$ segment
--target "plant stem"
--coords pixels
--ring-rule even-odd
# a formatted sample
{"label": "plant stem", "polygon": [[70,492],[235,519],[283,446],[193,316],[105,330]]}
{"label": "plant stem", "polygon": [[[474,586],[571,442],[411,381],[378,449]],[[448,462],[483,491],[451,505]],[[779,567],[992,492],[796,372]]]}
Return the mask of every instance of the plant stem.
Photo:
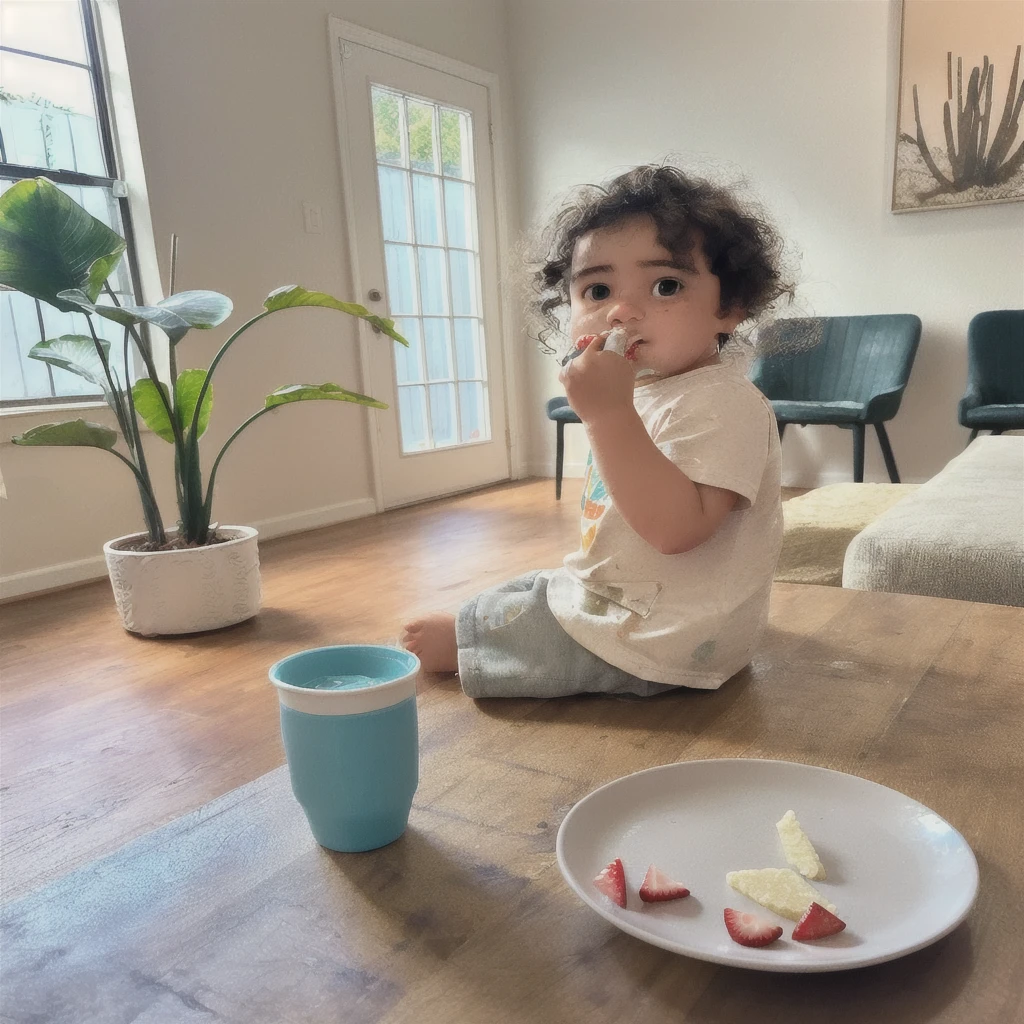
{"label": "plant stem", "polygon": [[207,370],[207,374],[198,396],[190,428],[193,435],[197,431],[200,412],[214,372],[219,363],[227,351],[242,333],[260,320],[275,311],[266,310],[245,323],[235,332],[231,335],[217,353]]}
{"label": "plant stem", "polygon": [[[198,467],[198,426],[200,413],[212,380],[213,373],[227,351],[243,332],[274,311],[266,310],[248,321],[232,334],[221,347],[210,364],[199,393],[189,430],[189,435],[194,451],[194,457]],[[216,459],[207,484],[207,493],[204,501],[201,496],[202,482],[201,473],[195,473],[195,484],[198,488],[201,503],[200,510],[201,519],[196,527],[205,542],[212,513],[213,486],[217,467],[227,448],[243,429],[260,415],[269,410],[265,409],[255,414],[243,423],[231,436],[222,448]]]}
{"label": "plant stem", "polygon": [[[176,345],[174,341],[169,339],[168,363],[169,367],[170,385],[172,396],[172,405],[174,409],[178,410],[177,380]],[[172,233],[168,288],[168,297],[174,294],[175,286],[178,236]]]}
{"label": "plant stem", "polygon": [[126,388],[131,413],[130,418],[124,409],[119,388],[115,386],[109,366],[109,361],[104,355],[102,347],[93,325],[91,315],[86,314],[86,319],[110,386],[114,405],[114,411],[126,443],[132,453],[139,462],[139,466],[116,451],[111,452],[131,467],[135,474],[149,534],[151,539],[162,543],[165,538],[163,525],[153,491],[139,437],[130,390]]}
{"label": "plant stem", "polygon": [[160,543],[166,543],[166,538],[158,506],[149,488],[149,482],[145,480],[136,465],[120,453],[113,449],[101,449],[107,451],[121,461],[130,468],[135,476],[143,506],[143,512],[147,525],[147,531],[151,539]]}
{"label": "plant stem", "polygon": [[169,270],[168,293],[168,297],[174,294],[175,289],[176,269],[177,257],[178,237],[176,233],[172,233],[171,240],[171,250]]}
{"label": "plant stem", "polygon": [[[126,325],[141,355],[170,421],[174,435],[176,475],[176,486],[179,510],[187,540],[193,540],[189,528],[189,509],[202,505],[201,487],[192,500],[190,493],[190,481],[194,480],[195,474],[190,470],[188,453],[182,428],[175,409],[169,401],[168,396],[160,387],[160,380],[148,346],[143,341],[133,325]],[[105,291],[117,307],[121,305],[109,284],[105,284]]]}
{"label": "plant stem", "polygon": [[[139,429],[132,390],[130,386],[125,388],[128,407],[128,422],[134,436],[134,448],[141,476],[145,479],[150,500],[155,514],[149,524],[150,539],[161,544],[166,542],[165,531],[158,505],[153,491],[142,439]],[[129,375],[129,356],[130,334],[125,326],[123,346],[125,373]]]}
{"label": "plant stem", "polygon": [[[172,233],[171,240],[171,248],[168,285],[168,298],[174,294],[175,290],[178,238],[177,234]],[[173,405],[177,410],[177,403],[176,384],[177,380],[176,349],[176,342],[169,340],[169,350],[168,354],[170,381],[174,400]]]}
{"label": "plant stem", "polygon": [[243,422],[230,436],[222,447],[213,464],[207,484],[207,491],[204,506],[206,518],[208,523],[212,512],[212,504],[215,480],[219,464],[230,446],[243,430],[264,414],[271,412],[281,406],[276,406],[259,410]]}
{"label": "plant stem", "polygon": [[86,319],[97,353],[103,366],[110,391],[112,408],[126,442],[131,447],[130,440],[120,393],[112,377],[108,359],[94,328],[91,315],[86,313]]}
{"label": "plant stem", "polygon": [[151,353],[133,326],[129,326],[129,330],[143,358],[148,372],[166,412],[174,435],[176,494],[180,517],[187,520],[188,496],[185,484],[187,457],[183,431],[172,403],[165,392],[160,386],[160,380]]}
{"label": "plant stem", "polygon": [[[134,325],[126,325],[141,355],[163,405],[176,435],[176,442],[182,438],[180,425],[174,415],[167,396],[159,387],[160,380],[148,346],[144,342]],[[104,287],[108,295],[117,307],[121,305],[108,283]]]}
{"label": "plant stem", "polygon": [[[174,342],[168,339],[169,348],[168,353],[168,365],[170,380],[171,404],[174,414],[172,418],[173,422],[178,423],[177,413],[178,409],[177,380],[176,347]],[[182,520],[187,519],[187,503],[185,497],[185,485],[183,479],[181,452],[176,443],[174,464],[175,470],[175,483],[179,509]],[[171,286],[173,290],[174,263],[172,255]]]}
{"label": "plant stem", "polygon": [[115,383],[109,363],[93,325],[91,314],[86,314],[86,320],[110,388],[111,404],[129,452],[138,460],[138,465],[116,452],[111,452],[131,467],[135,475],[148,532],[151,540],[163,543],[166,539],[162,522],[145,461],[145,457],[138,431],[130,388],[125,388],[130,412],[125,411],[121,390]]}

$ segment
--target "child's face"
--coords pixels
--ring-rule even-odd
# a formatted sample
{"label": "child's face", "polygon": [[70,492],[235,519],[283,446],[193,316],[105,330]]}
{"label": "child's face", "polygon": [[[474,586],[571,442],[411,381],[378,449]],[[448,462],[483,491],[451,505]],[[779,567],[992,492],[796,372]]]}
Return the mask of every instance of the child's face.
{"label": "child's face", "polygon": [[570,336],[573,341],[586,334],[598,334],[620,325],[626,329],[630,341],[641,341],[634,351],[637,368],[654,370],[660,377],[673,375],[718,361],[718,333],[731,333],[744,318],[742,311],[721,311],[719,279],[711,272],[699,244],[694,245],[686,261],[682,263],[659,243],[654,221],[644,215],[587,233],[576,243],[570,273]]}

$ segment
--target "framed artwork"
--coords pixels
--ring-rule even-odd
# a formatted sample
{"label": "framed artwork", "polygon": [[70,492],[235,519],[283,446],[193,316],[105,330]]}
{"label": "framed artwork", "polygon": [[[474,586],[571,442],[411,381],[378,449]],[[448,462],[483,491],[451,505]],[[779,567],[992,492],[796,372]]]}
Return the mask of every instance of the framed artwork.
{"label": "framed artwork", "polygon": [[954,208],[1024,200],[1024,132],[1021,128],[1024,82],[1021,53],[1024,42],[1024,2],[1010,0],[903,0],[896,141],[892,197],[892,212]]}

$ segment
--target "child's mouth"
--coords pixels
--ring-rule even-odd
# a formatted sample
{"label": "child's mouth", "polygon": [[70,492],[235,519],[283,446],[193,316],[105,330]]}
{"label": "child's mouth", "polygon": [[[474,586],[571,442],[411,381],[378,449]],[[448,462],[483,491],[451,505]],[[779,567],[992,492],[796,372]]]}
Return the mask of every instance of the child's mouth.
{"label": "child's mouth", "polygon": [[644,343],[644,339],[642,338],[631,341],[625,350],[624,355],[627,360],[634,361],[636,360],[638,347]]}

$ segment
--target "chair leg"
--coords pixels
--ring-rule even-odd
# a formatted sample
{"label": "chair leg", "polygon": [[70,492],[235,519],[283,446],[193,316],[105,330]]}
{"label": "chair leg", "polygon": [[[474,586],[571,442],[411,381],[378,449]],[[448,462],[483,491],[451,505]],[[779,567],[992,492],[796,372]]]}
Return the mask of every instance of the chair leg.
{"label": "chair leg", "polygon": [[777,425],[780,443],[782,441],[785,430],[787,424],[784,422],[778,422]]}
{"label": "chair leg", "polygon": [[560,420],[556,422],[556,479],[555,483],[556,491],[556,500],[560,500],[561,495],[564,451],[564,421]]}
{"label": "chair leg", "polygon": [[971,432],[969,438],[968,443],[967,441],[968,446],[975,440],[979,433],[979,428],[974,428]]}
{"label": "chair leg", "polygon": [[854,482],[863,482],[864,460],[865,425],[861,423],[856,423],[852,425],[853,431],[853,450],[854,472]]}
{"label": "chair leg", "polygon": [[891,482],[899,484],[900,480],[895,460],[885,427],[883,423],[875,423],[875,428],[887,471]]}
{"label": "chair leg", "polygon": [[1000,428],[991,430],[991,436],[995,436],[1002,435],[1003,431],[1003,428]]}

